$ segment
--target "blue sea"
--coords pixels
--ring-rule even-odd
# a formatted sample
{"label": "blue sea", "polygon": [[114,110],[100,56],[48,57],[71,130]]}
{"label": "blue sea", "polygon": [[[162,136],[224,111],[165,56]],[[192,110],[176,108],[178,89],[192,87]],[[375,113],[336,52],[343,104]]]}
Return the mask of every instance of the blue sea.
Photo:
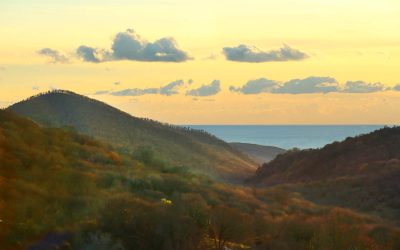
{"label": "blue sea", "polygon": [[350,137],[371,132],[385,126],[383,125],[189,125],[185,126],[206,131],[228,142],[236,142],[249,143],[279,147],[285,149],[298,148],[302,149],[311,148],[319,148],[335,141],[340,141]]}

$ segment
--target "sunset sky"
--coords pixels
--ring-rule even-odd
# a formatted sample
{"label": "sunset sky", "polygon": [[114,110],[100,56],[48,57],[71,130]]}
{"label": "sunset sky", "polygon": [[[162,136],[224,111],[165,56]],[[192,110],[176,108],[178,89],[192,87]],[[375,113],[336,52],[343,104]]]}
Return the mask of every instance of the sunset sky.
{"label": "sunset sky", "polygon": [[175,0],[1,0],[0,8],[0,107],[5,107],[17,101],[50,89],[66,89],[98,99],[137,116],[178,124],[400,124],[400,1],[396,0],[282,0],[278,1],[260,0],[201,1]]}

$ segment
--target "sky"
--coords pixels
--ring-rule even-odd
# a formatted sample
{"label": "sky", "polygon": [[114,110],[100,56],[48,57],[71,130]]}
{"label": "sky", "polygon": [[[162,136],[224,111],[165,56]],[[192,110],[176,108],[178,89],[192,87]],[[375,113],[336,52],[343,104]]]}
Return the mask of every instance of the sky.
{"label": "sky", "polygon": [[67,89],[105,102],[136,116],[149,118],[175,124],[400,124],[400,12],[400,0],[324,0],[245,0],[205,0],[201,1],[175,0],[1,0],[0,8],[0,107],[5,107],[29,96],[53,89]]}

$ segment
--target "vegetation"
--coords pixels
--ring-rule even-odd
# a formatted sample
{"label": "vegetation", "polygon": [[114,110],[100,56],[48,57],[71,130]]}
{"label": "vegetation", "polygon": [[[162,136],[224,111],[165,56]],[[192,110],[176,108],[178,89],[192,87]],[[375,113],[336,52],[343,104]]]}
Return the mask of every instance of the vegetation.
{"label": "vegetation", "polygon": [[0,199],[0,249],[105,249],[109,250],[138,249],[184,250],[199,249],[223,249],[227,247],[235,249],[399,249],[400,230],[376,219],[344,209],[316,205],[301,198],[298,194],[279,188],[259,189],[221,184],[204,175],[195,174],[185,168],[172,165],[148,147],[142,147],[131,153],[116,149],[70,130],[43,128],[32,122],[6,111],[0,111]]}
{"label": "vegetation", "polygon": [[249,181],[252,185],[265,186],[284,185],[289,189],[300,193],[306,198],[319,204],[340,206],[354,209],[389,219],[400,226],[400,127],[386,127],[369,134],[347,139],[342,142],[336,142],[321,149],[307,150],[293,150],[279,156],[271,162],[263,165]]}
{"label": "vegetation", "polygon": [[11,106],[7,109],[47,127],[69,127],[80,133],[91,136],[111,144],[117,148],[124,148],[131,152],[135,151],[140,147],[149,147],[166,161],[174,165],[188,166],[194,172],[210,175],[215,178],[235,182],[249,176],[255,169],[256,163],[246,156],[223,141],[203,131],[160,123],[152,120],[134,117],[104,103],[65,90],[55,90],[32,97]]}

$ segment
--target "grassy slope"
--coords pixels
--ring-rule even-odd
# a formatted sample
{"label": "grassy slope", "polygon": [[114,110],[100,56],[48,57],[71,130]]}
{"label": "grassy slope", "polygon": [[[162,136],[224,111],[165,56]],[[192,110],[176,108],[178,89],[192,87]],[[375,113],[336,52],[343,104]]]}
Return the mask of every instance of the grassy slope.
{"label": "grassy slope", "polygon": [[247,176],[255,170],[255,163],[246,156],[223,141],[202,131],[187,129],[169,125],[146,119],[137,118],[103,103],[71,92],[63,91],[56,91],[43,94],[15,104],[7,109],[22,116],[27,117],[47,127],[58,127],[69,126],[74,128],[80,133],[92,136],[103,141],[110,143],[116,147],[123,147],[133,150],[141,146],[150,146],[162,158],[174,164],[187,166],[196,171],[230,180],[234,180]]}
{"label": "grassy slope", "polygon": [[395,229],[384,225],[372,218],[346,210],[317,206],[281,189],[255,189],[223,185],[203,176],[194,175],[181,168],[177,168],[148,157],[133,157],[89,138],[64,129],[44,129],[30,121],[4,111],[0,111],[0,221],[0,249],[23,249],[33,244],[40,249],[52,249],[61,244],[67,250],[69,245],[74,249],[194,249],[213,249],[212,232],[221,221],[229,228],[226,245],[239,246],[233,242],[250,245],[256,240],[263,248],[282,249],[341,249],[373,247],[377,249],[396,249],[400,233]]}
{"label": "grassy slope", "polygon": [[369,134],[347,139],[342,142],[338,142],[328,145],[321,149],[297,151],[291,151],[279,156],[271,162],[262,166],[249,182],[259,186],[287,185],[300,192],[306,197],[318,203],[354,208],[358,210],[382,216],[400,222],[400,127],[380,129]]}

